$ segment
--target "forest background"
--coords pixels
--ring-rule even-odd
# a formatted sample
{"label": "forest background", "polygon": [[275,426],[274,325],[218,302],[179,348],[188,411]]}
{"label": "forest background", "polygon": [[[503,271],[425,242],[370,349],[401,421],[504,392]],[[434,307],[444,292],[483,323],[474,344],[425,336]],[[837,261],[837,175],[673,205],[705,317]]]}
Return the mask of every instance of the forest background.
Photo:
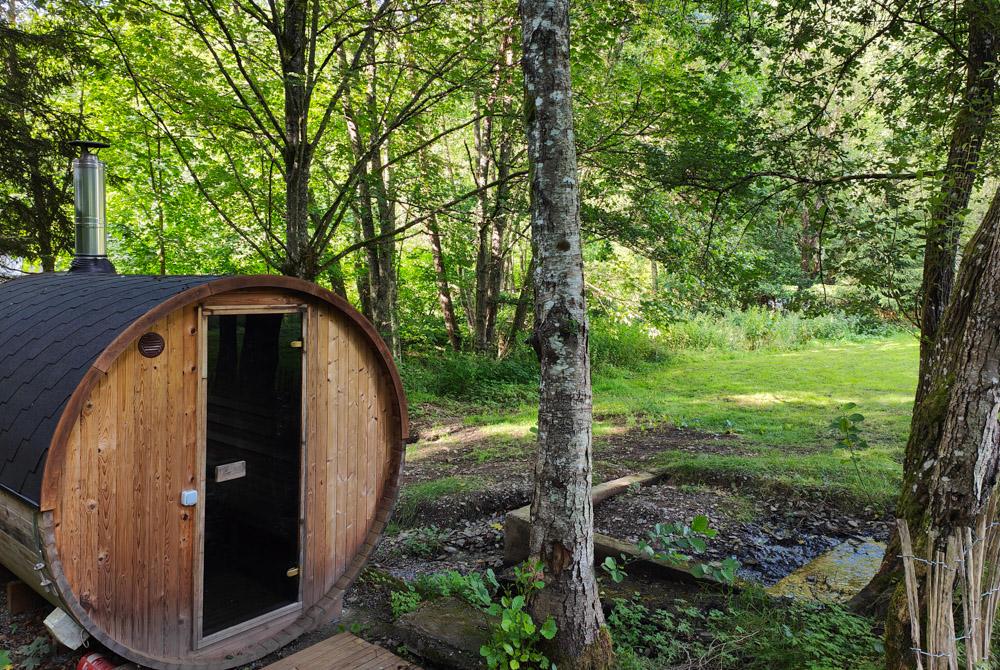
{"label": "forest background", "polygon": [[[23,4],[11,0],[3,30],[4,89],[0,102],[0,251],[9,270],[65,269],[73,242],[68,140],[84,136],[108,141],[110,252],[121,273],[288,273],[317,281],[346,296],[372,319],[395,352],[413,360],[455,349],[488,358],[522,356],[530,317],[532,256],[528,231],[527,168],[515,5],[506,2],[342,3],[230,4],[204,1]],[[597,343],[633,341],[640,357],[656,357],[660,348],[720,345],[755,348],[771,339],[792,347],[810,339],[872,334],[916,321],[924,238],[964,77],[962,18],[940,3],[653,2],[579,2],[574,8],[573,74],[589,298]],[[987,139],[967,221],[979,221],[993,180],[994,143]]]}

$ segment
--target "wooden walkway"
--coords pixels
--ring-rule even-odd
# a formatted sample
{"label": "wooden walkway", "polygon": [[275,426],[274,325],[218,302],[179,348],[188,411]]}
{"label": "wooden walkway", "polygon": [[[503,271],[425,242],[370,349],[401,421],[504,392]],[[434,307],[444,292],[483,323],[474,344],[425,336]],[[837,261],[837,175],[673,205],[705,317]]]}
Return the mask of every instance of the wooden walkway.
{"label": "wooden walkway", "polygon": [[262,670],[422,670],[418,667],[402,659],[382,648],[369,643],[349,633],[344,632],[318,643],[266,667]]}

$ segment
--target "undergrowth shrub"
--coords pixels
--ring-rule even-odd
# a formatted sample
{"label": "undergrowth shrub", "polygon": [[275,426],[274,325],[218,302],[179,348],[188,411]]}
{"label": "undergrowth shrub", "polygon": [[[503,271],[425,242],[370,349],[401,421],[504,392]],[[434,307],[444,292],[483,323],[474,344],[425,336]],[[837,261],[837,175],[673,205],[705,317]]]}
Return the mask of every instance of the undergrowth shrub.
{"label": "undergrowth shrub", "polygon": [[435,397],[466,401],[481,405],[503,405],[508,406],[537,400],[539,368],[534,352],[526,347],[516,350],[503,359],[496,359],[465,352],[450,352],[431,355],[409,354],[403,359],[401,373],[409,394],[426,394]]}
{"label": "undergrowth shrub", "polygon": [[598,370],[611,367],[618,368],[631,368],[642,364],[661,362],[668,359],[669,353],[667,346],[655,333],[651,333],[647,327],[638,323],[617,323],[604,319],[593,319],[590,324],[590,350],[592,367]]}
{"label": "undergrowth shrub", "polygon": [[662,336],[665,345],[672,350],[713,350],[746,351],[763,349],[786,350],[800,348],[814,341],[861,341],[876,336],[883,336],[902,331],[901,327],[862,316],[832,313],[809,317],[793,312],[780,312],[761,307],[754,307],[741,311],[732,311],[719,315],[695,314],[667,326]]}
{"label": "undergrowth shrub", "polygon": [[540,649],[542,642],[553,638],[558,630],[552,615],[540,622],[535,621],[527,606],[530,597],[545,586],[539,562],[523,564],[513,567],[511,583],[502,584],[491,568],[482,574],[472,573],[465,575],[453,570],[421,576],[411,583],[404,584],[389,594],[394,619],[416,610],[423,601],[447,597],[457,597],[486,612],[491,618],[490,638],[479,650],[489,670],[546,670],[555,667]]}

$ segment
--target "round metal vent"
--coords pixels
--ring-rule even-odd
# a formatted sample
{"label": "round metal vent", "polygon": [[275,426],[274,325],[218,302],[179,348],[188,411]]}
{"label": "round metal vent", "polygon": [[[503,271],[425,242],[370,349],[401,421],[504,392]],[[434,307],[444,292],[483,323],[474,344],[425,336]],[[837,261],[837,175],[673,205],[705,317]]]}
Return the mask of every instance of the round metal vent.
{"label": "round metal vent", "polygon": [[138,344],[139,352],[145,357],[150,358],[154,358],[160,355],[163,351],[165,347],[165,343],[164,339],[160,334],[153,332],[149,332],[140,337]]}

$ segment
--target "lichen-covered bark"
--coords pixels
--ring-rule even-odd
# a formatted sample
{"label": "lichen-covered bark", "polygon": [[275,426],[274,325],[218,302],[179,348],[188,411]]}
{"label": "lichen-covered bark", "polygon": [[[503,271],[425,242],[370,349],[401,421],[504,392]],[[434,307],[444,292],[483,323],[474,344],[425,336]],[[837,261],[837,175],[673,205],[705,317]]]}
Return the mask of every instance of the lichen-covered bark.
{"label": "lichen-covered bark", "polygon": [[592,403],[588,347],[588,324],[585,299],[579,213],[579,196],[570,81],[568,0],[521,0],[526,120],[531,177],[531,223],[534,254],[537,260],[534,341],[542,364],[534,495],[531,510],[530,556],[542,562],[546,586],[531,603],[533,614],[541,621],[551,614],[558,624],[558,634],[549,652],[560,668],[607,668],[611,659],[610,641],[605,628],[593,566],[593,511],[591,499],[592,443]]}
{"label": "lichen-covered bark", "polygon": [[[914,552],[922,556],[927,546],[929,529],[934,528],[937,538],[946,539],[953,529],[974,526],[974,517],[982,511],[996,482],[1000,460],[1000,295],[1000,192],[999,188],[982,223],[964,251],[962,264],[949,305],[943,315],[929,365],[929,376],[926,391],[915,406],[905,464],[904,489],[898,514],[907,520],[914,542]],[[889,604],[886,632],[888,669],[914,668],[904,587],[898,584]]]}

